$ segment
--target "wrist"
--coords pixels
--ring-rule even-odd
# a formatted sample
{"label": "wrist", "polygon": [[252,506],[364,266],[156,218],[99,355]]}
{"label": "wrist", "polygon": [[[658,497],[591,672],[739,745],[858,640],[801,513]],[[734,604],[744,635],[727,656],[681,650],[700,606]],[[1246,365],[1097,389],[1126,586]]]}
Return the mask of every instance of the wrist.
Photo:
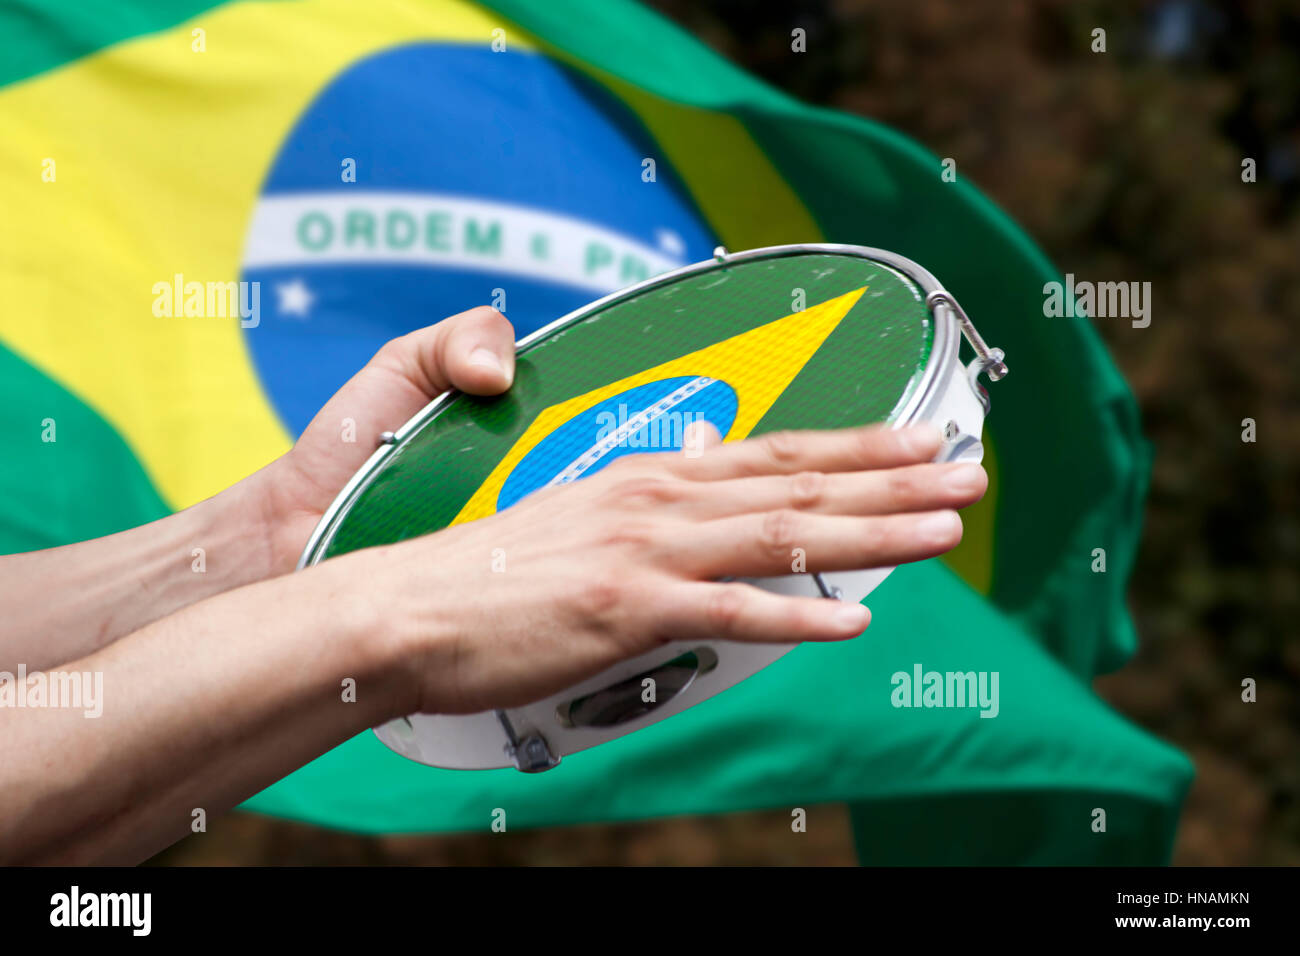
{"label": "wrist", "polygon": [[269,505],[258,472],[177,516],[189,518],[189,534],[218,574],[212,581],[211,593],[218,593],[278,575],[269,531],[272,525]]}
{"label": "wrist", "polygon": [[429,660],[443,644],[435,633],[424,630],[401,598],[392,565],[391,547],[367,549],[335,558],[297,573],[311,587],[310,602],[319,609],[323,626],[335,634],[340,660],[348,662],[358,681],[382,688],[380,709],[367,711],[374,724],[422,710],[423,702],[423,680]]}
{"label": "wrist", "polygon": [[[6,659],[25,663],[30,670],[62,664],[93,652],[184,607],[270,576],[269,556],[260,527],[262,519],[247,489],[237,485],[214,497],[155,522],[108,536],[54,549],[7,557],[0,575],[0,599],[7,598]],[[52,586],[61,596],[54,604],[23,599]]]}
{"label": "wrist", "polygon": [[264,577],[273,577],[293,572],[311,533],[321,516],[295,503],[301,498],[300,478],[288,453],[275,460],[232,487],[228,492],[242,498],[242,509],[240,517],[249,541],[254,542],[261,553],[260,565]]}

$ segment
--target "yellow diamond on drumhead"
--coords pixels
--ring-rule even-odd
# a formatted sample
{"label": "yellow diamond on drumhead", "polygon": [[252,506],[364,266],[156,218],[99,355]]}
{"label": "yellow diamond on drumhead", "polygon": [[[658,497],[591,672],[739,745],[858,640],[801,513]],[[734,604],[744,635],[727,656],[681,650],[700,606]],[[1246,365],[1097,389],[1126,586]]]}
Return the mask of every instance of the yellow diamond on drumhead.
{"label": "yellow diamond on drumhead", "polygon": [[795,313],[543,409],[538,416],[454,518],[453,526],[493,514],[504,482],[519,462],[553,431],[603,401],[631,389],[660,380],[686,376],[714,379],[727,383],[737,395],[737,413],[723,441],[745,439],[866,290],[865,286]]}

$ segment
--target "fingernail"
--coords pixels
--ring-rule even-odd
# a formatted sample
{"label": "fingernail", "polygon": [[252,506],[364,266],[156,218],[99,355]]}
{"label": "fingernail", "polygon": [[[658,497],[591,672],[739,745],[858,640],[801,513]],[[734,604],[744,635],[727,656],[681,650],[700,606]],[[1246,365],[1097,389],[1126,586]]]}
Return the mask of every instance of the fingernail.
{"label": "fingernail", "polygon": [[488,368],[498,372],[504,372],[504,365],[500,357],[493,351],[485,347],[478,347],[473,350],[469,357],[469,365]]}
{"label": "fingernail", "polygon": [[920,519],[915,527],[917,535],[924,540],[940,544],[950,541],[960,527],[960,520],[956,513],[951,511],[945,511],[932,514]]}
{"label": "fingernail", "polygon": [[931,453],[941,442],[942,436],[938,426],[928,423],[909,427],[900,431],[899,437],[904,449],[913,454],[924,455]]}
{"label": "fingernail", "polygon": [[870,612],[865,606],[857,604],[845,604],[834,612],[833,619],[836,626],[846,632],[861,633],[868,625],[870,618]]}
{"label": "fingernail", "polygon": [[983,485],[984,481],[983,468],[976,464],[962,464],[949,470],[944,479],[944,485],[948,491],[960,495],[970,494],[979,490]]}

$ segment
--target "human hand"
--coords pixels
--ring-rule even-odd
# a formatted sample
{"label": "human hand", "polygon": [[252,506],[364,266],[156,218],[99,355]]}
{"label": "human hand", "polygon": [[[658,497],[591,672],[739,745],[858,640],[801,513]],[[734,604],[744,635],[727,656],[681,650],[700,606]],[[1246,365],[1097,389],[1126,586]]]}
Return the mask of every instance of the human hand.
{"label": "human hand", "polygon": [[[350,478],[374,452],[381,433],[397,429],[436,396],[452,388],[477,396],[504,393],[514,377],[515,341],[513,327],[502,313],[483,305],[390,341],[324,405],[289,452],[253,477],[262,503],[262,516],[269,538],[272,574],[292,570],[312,530]],[[345,420],[350,420],[355,441],[344,441]]]}
{"label": "human hand", "polygon": [[962,527],[955,510],[981,498],[988,479],[978,464],[931,464],[942,439],[936,427],[903,430],[878,427],[832,432],[781,433],[707,449],[696,455],[650,454],[624,457],[582,482],[542,489],[501,513],[399,544],[369,549],[325,562],[343,581],[365,581],[376,630],[384,632],[388,659],[407,669],[410,693],[401,696],[425,713],[464,713],[529,703],[672,639],[704,639],[783,642],[847,639],[860,634],[870,619],[865,607],[833,600],[778,595],[723,578],[790,574],[795,548],[803,550],[809,572],[889,566],[939,555],[959,543]]}

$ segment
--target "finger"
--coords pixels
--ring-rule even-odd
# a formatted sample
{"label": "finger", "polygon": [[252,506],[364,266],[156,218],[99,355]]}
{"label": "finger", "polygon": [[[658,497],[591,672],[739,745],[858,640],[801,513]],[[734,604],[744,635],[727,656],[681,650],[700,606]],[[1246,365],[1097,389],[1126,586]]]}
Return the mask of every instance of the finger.
{"label": "finger", "polygon": [[903,466],[932,460],[939,450],[943,436],[937,427],[929,424],[902,429],[881,425],[841,430],[776,432],[707,450],[695,460],[679,464],[677,469],[682,476],[700,480],[711,480],[773,474],[792,474],[803,471],[839,472]]}
{"label": "finger", "polygon": [[766,643],[846,640],[860,635],[870,623],[870,611],[864,606],[832,599],[778,595],[744,583],[684,582],[671,591],[672,599],[664,604],[670,608],[673,636],[688,640],[707,640],[716,639]]}
{"label": "finger", "polygon": [[840,473],[802,472],[792,475],[752,477],[706,482],[679,482],[683,487],[682,506],[687,514],[699,518],[716,518],[731,515],[787,509],[825,514],[854,515],[879,515],[967,507],[980,499],[987,489],[988,477],[980,464],[925,464],[869,471]]}
{"label": "finger", "polygon": [[[452,385],[477,394],[499,392],[508,387],[514,368],[514,343],[512,327],[503,315],[485,306],[449,317],[439,323],[391,340],[327,402],[307,427],[292,453],[300,471],[321,488],[338,489],[370,454],[381,433],[396,429]],[[337,439],[338,422],[351,420],[358,436],[368,436],[359,442],[338,443]],[[502,359],[505,372],[472,363],[484,359],[475,352],[483,346]]]}
{"label": "finger", "polygon": [[866,569],[922,560],[944,553],[960,543],[962,528],[957,512],[944,510],[909,514],[862,517],[812,514],[791,510],[779,510],[687,524],[675,533],[671,555],[675,564],[700,577],[765,576],[790,573],[796,568],[811,572]]}
{"label": "finger", "polygon": [[464,392],[477,395],[499,394],[509,387],[513,379],[515,364],[515,336],[513,327],[503,313],[484,305],[455,317],[442,341],[441,364],[452,386]]}
{"label": "finger", "polygon": [[682,454],[687,458],[699,458],[707,449],[722,445],[722,437],[717,428],[712,423],[705,420],[699,420],[690,423],[683,432]]}
{"label": "finger", "polygon": [[390,341],[376,356],[372,364],[395,372],[417,387],[427,401],[453,387],[475,395],[497,394],[508,388],[513,378],[515,362],[514,328],[503,314],[487,306],[480,306]]}

